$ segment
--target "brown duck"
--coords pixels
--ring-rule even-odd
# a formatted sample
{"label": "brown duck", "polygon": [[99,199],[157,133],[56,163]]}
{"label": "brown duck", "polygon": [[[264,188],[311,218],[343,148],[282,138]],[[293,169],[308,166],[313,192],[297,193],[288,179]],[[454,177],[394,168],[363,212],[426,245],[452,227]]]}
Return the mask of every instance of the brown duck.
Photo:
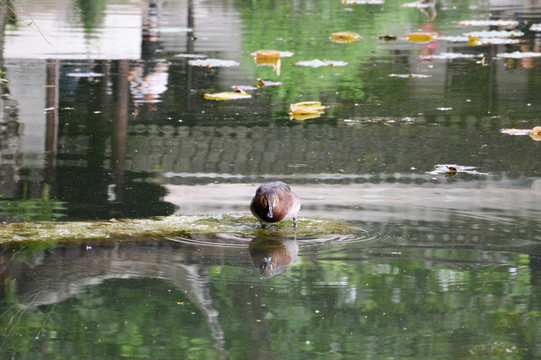
{"label": "brown duck", "polygon": [[297,258],[299,250],[299,245],[295,238],[260,238],[256,237],[249,242],[249,252],[254,266],[261,273],[262,277],[266,279],[281,273]]}
{"label": "brown duck", "polygon": [[301,206],[299,197],[291,191],[290,186],[280,181],[261,184],[257,189],[255,195],[251,202],[250,208],[253,215],[259,219],[263,228],[269,223],[274,223],[286,220],[292,219],[295,228],[297,225],[297,215]]}

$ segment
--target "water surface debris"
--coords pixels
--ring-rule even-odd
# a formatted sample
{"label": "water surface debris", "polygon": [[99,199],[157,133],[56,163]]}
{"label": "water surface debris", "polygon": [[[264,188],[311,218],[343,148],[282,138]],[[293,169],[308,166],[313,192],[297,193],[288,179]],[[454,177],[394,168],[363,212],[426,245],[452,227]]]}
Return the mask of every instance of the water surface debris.
{"label": "water surface debris", "polygon": [[241,65],[237,62],[233,60],[229,60],[215,59],[209,58],[211,59],[199,59],[189,60],[188,63],[191,66],[195,66],[211,68],[216,67],[233,67]]}
{"label": "water surface debris", "polygon": [[344,61],[335,61],[325,60],[313,59],[315,60],[302,61],[296,62],[295,65],[299,66],[303,66],[315,68],[322,67],[329,67],[346,66],[349,64],[348,63]]}
{"label": "water surface debris", "polygon": [[383,5],[385,2],[385,0],[344,0],[341,2],[345,5]]}
{"label": "water surface debris", "polygon": [[389,77],[400,78],[408,79],[419,78],[430,78],[433,76],[429,74],[413,74],[415,73],[407,74],[396,74],[392,73],[394,74],[389,74]]}
{"label": "water surface debris", "polygon": [[361,38],[360,34],[352,32],[336,32],[331,34],[331,41],[338,43],[346,43],[356,41],[360,39]]}
{"label": "water surface debris", "polygon": [[480,26],[478,27],[485,26],[508,27],[515,27],[519,25],[519,22],[515,20],[463,20],[458,22],[458,25],[465,26]]}
{"label": "water surface debris", "polygon": [[447,176],[454,176],[459,173],[463,173],[473,175],[490,175],[487,173],[478,172],[474,166],[465,166],[453,164],[439,164],[435,166],[434,170],[426,173],[434,175],[444,174]]}
{"label": "water surface debris", "polygon": [[209,93],[205,93],[204,96],[205,99],[220,101],[245,99],[253,97],[252,96],[244,91],[244,90],[237,87],[234,91],[230,92]]}
{"label": "water surface debris", "polygon": [[328,106],[324,106],[318,101],[309,101],[305,102],[301,102],[290,105],[289,113],[290,119],[303,120],[311,118],[315,118],[320,116]]}

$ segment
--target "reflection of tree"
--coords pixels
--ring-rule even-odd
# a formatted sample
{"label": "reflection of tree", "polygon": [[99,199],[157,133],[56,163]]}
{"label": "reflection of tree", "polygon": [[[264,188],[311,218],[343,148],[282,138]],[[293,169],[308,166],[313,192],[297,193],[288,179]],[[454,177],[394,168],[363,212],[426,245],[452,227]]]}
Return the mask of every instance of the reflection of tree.
{"label": "reflection of tree", "polygon": [[58,198],[69,203],[69,217],[82,218],[135,217],[170,214],[173,210],[173,205],[161,201],[166,191],[158,184],[144,182],[147,175],[142,173],[126,172],[126,158],[127,126],[129,111],[128,63],[124,61],[112,62],[97,61],[90,66],[91,72],[104,76],[75,78],[66,76],[73,71],[73,66],[68,62],[61,64],[63,71],[60,77],[60,105],[58,135],[58,148],[56,174],[56,194]]}
{"label": "reflection of tree", "polygon": [[65,350],[67,354],[96,354],[108,348],[109,355],[148,354],[153,358],[183,357],[188,351],[200,358],[217,358],[229,355],[233,358],[312,358],[317,354],[348,354],[355,359],[361,354],[392,358],[461,358],[490,352],[493,356],[522,353],[537,357],[541,349],[539,345],[541,311],[538,288],[538,259],[531,255],[496,251],[472,251],[449,248],[386,247],[378,241],[360,244],[340,244],[340,250],[329,244],[311,243],[312,250],[303,249],[303,261],[280,276],[261,281],[258,274],[248,272],[250,265],[246,249],[212,246],[188,246],[176,243],[119,244],[112,246],[73,246],[49,251],[20,247],[0,253],[1,280],[4,285],[0,291],[0,323],[4,333],[1,344],[15,352]]}
{"label": "reflection of tree", "polygon": [[81,21],[85,29],[86,34],[87,38],[90,38],[95,28],[99,27],[102,23],[105,16],[105,12],[107,0],[77,0],[76,4],[77,8],[80,12]]}

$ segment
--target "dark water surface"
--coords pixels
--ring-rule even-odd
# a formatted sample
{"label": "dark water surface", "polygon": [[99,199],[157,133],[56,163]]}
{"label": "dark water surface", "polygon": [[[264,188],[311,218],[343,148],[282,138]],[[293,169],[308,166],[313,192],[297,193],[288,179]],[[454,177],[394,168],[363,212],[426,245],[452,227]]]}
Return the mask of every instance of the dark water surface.
{"label": "dark water surface", "polygon": [[[42,1],[15,2],[16,17],[9,12],[3,22],[2,87],[0,130],[0,216],[5,222],[60,219],[71,221],[195,214],[219,216],[249,212],[248,205],[258,183],[278,179],[288,182],[302,200],[301,218],[333,218],[357,228],[351,235],[293,236],[272,228],[255,237],[230,234],[107,244],[91,243],[69,247],[40,244],[3,245],[0,254],[0,358],[31,359],[169,358],[350,359],[532,359],[541,357],[541,144],[536,137],[500,134],[502,128],[530,129],[541,124],[541,31],[541,4],[529,1],[440,1],[420,9],[401,6],[407,1],[387,0],[381,5],[345,5],[340,1]],[[248,90],[253,98],[233,101],[206,101],[204,94],[231,90],[235,86],[257,86],[257,78],[283,84]],[[303,120],[289,119],[289,104],[312,99],[330,107],[319,117]],[[467,32],[521,30],[504,44],[468,45]],[[250,54],[263,48],[294,52],[294,56],[281,59],[280,67],[258,66]],[[238,66],[214,68],[189,65],[198,57],[236,61]],[[347,62],[346,66],[311,68],[294,64],[315,59]],[[348,44],[331,42],[331,32],[355,31],[361,38]],[[462,20],[509,20],[511,25],[460,25]],[[275,274],[261,274],[256,268],[268,256],[276,262]],[[407,41],[406,34],[420,31],[434,34],[428,42]],[[398,38],[387,42],[379,37],[388,35]]]}

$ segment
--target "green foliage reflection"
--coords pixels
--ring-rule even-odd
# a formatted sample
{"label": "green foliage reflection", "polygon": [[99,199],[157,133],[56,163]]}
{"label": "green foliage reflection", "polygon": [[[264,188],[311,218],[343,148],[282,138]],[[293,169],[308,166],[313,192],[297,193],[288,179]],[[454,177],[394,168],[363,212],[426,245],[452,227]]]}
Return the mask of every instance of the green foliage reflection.
{"label": "green foliage reflection", "polygon": [[23,195],[21,200],[6,200],[0,201],[0,216],[8,220],[21,220],[28,221],[37,220],[44,221],[57,219],[63,217],[66,209],[63,202],[50,199],[50,189],[48,184],[44,185],[42,197],[37,199],[28,199],[28,184],[23,184]]}

